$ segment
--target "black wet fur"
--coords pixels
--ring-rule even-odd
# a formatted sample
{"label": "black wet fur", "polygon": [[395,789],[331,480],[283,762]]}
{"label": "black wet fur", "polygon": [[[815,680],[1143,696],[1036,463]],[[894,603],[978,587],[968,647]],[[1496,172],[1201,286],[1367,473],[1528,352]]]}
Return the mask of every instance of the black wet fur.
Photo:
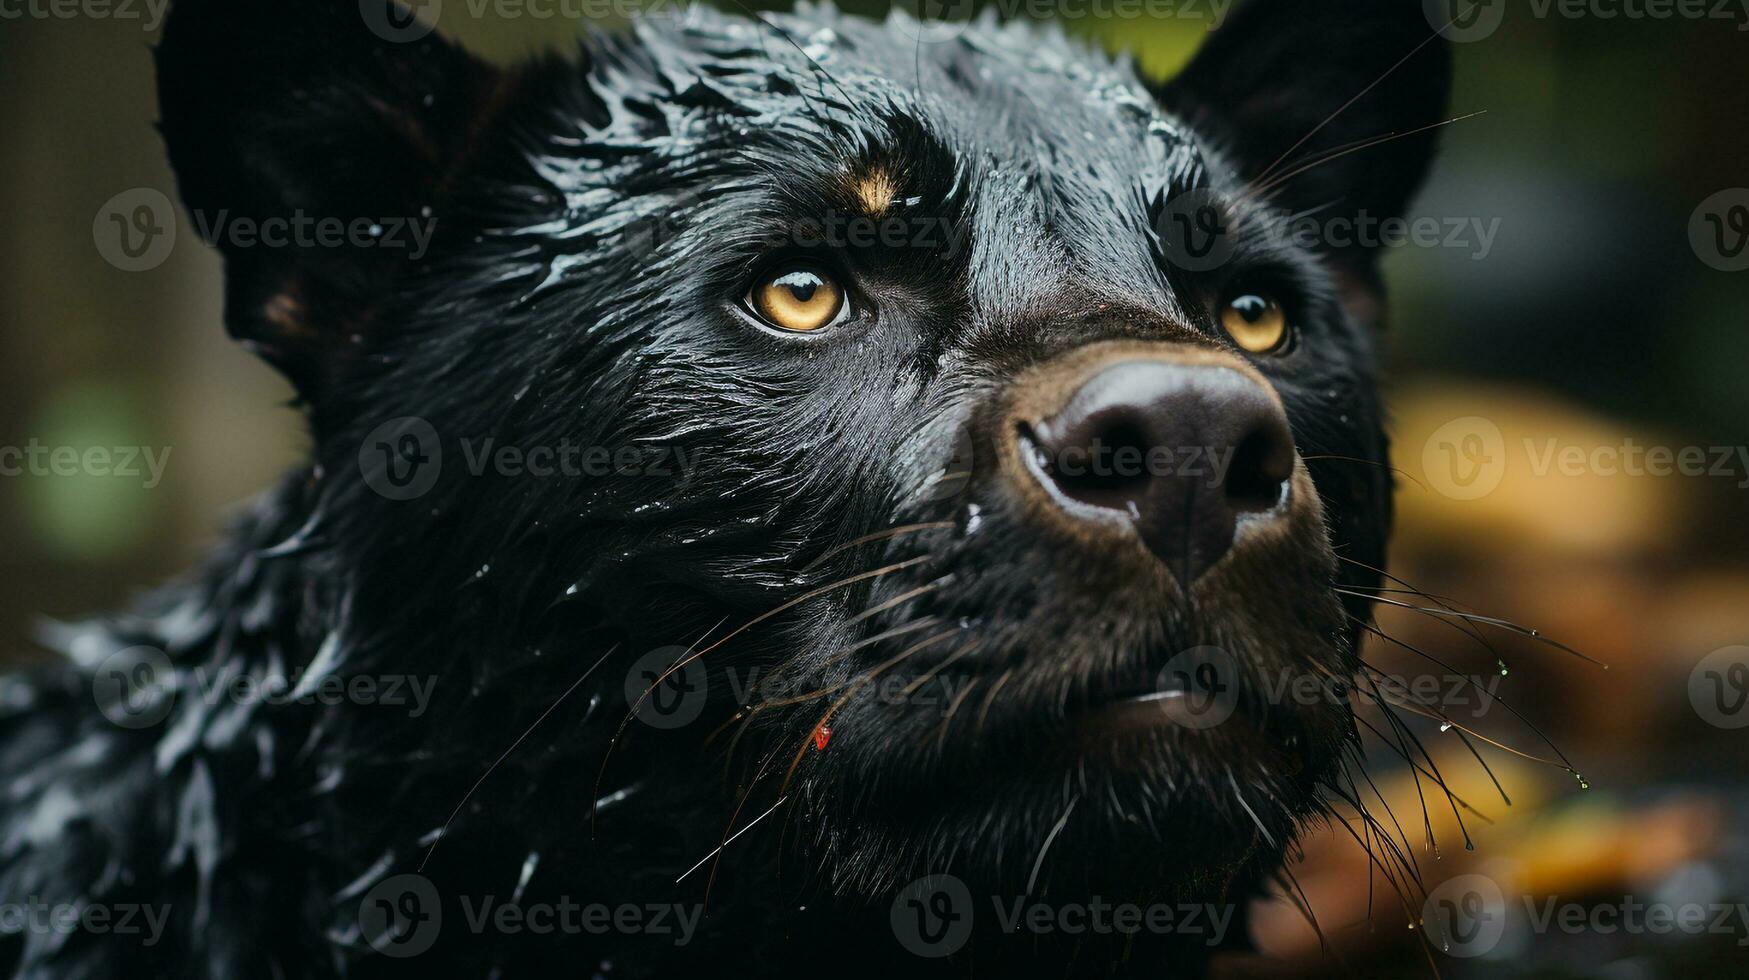
{"label": "black wet fur", "polygon": [[[1378,584],[1335,555],[1382,567],[1391,489],[1373,366],[1380,289],[1375,256],[1253,236],[1214,274],[1175,269],[1155,232],[1168,201],[1204,189],[1248,214],[1401,214],[1429,164],[1431,132],[1340,157],[1248,199],[1243,190],[1340,146],[1437,123],[1445,109],[1449,59],[1415,0],[1250,0],[1177,80],[1160,85],[1050,28],[979,20],[957,39],[920,45],[903,29],[815,7],[761,21],[704,11],[585,41],[579,57],[490,69],[435,36],[393,44],[368,31],[353,0],[179,0],[158,50],[162,129],[186,205],[203,213],[434,217],[429,255],[357,248],[225,250],[228,328],[294,379],[313,432],[313,458],[250,508],[199,573],[118,613],[49,632],[64,660],[0,684],[0,899],[168,907],[161,942],[83,930],[0,934],[0,964],[19,977],[690,976],[1197,975],[1208,943],[998,934],[986,914],[957,956],[919,959],[898,944],[888,918],[898,891],[925,873],[954,874],[976,895],[1239,904],[1268,885],[1298,827],[1318,818],[1356,735],[1346,709],[1266,705],[1255,679],[1278,667],[1338,678],[1357,672],[1356,636],[1334,587]],[[1291,353],[1254,361],[1281,394],[1324,516],[1262,559],[1232,558],[1208,594],[1189,604],[1163,574],[1031,532],[989,466],[952,494],[931,490],[961,433],[987,459],[1005,386],[1026,369],[1096,340],[1165,339],[1227,350],[1210,303],[1240,280],[1284,295],[1300,333]],[[896,213],[954,229],[933,247],[810,249],[850,282],[858,313],[831,332],[799,339],[758,328],[737,306],[752,277],[792,250],[784,230],[818,215],[855,213],[854,179],[877,169],[893,177]],[[1206,643],[1231,652],[1250,733],[1164,731],[1089,750],[1070,731],[1078,708],[1152,680],[1171,653]],[[709,902],[697,937],[470,932],[461,902],[699,903]],[[470,471],[463,439],[515,446],[679,447],[671,472],[554,479]],[[898,677],[959,678],[975,686],[960,707],[853,697],[831,713],[827,748],[810,745],[836,693],[739,717],[724,670],[796,696],[832,689],[937,636],[890,669]],[[198,695],[212,677],[432,678],[430,705],[266,703]],[[699,721],[670,731],[627,720],[630,665],[659,647],[699,650],[712,697]],[[444,924],[432,950],[403,959],[372,950],[360,911],[378,882],[417,871],[442,895]],[[123,728],[100,713],[93,679],[118,650],[162,649],[175,669],[162,722]],[[435,486],[412,501],[385,498],[367,480],[382,425],[409,415],[429,422],[445,455]],[[774,803],[770,816],[682,883],[675,879]],[[864,536],[918,524],[939,525],[844,548]]]}

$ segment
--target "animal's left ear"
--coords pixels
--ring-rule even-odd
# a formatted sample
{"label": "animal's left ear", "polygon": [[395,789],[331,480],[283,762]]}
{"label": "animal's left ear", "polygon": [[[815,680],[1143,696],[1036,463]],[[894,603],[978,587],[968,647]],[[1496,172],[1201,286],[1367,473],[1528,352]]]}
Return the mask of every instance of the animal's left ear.
{"label": "animal's left ear", "polygon": [[[1365,213],[1375,219],[1401,217],[1429,169],[1437,140],[1436,124],[1443,120],[1449,99],[1451,59],[1447,43],[1424,11],[1437,7],[1417,0],[1248,0],[1214,33],[1187,68],[1162,89],[1162,104],[1235,157],[1242,177],[1293,212],[1317,210],[1319,218]],[[1370,251],[1362,245],[1328,251],[1361,267],[1370,266]]]}
{"label": "animal's left ear", "polygon": [[391,0],[176,0],[156,54],[160,95],[160,125],[183,200],[202,235],[219,248],[226,261],[226,321],[229,332],[289,376],[305,400],[313,402],[368,341],[400,275],[421,259],[458,174],[473,152],[501,88],[498,73],[437,36]]}

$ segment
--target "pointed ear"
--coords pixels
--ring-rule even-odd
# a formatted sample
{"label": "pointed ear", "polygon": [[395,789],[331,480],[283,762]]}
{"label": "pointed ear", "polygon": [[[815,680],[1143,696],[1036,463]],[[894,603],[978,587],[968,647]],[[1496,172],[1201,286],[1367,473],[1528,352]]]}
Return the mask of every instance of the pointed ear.
{"label": "pointed ear", "polygon": [[345,358],[365,344],[398,276],[422,257],[459,169],[470,155],[499,82],[495,72],[411,21],[405,10],[388,0],[177,0],[156,53],[162,131],[183,200],[199,233],[224,254],[226,269],[225,315],[229,332],[288,375],[306,401],[318,398]]}
{"label": "pointed ear", "polygon": [[[1245,180],[1270,189],[1268,196],[1291,211],[1318,209],[1319,216],[1367,214],[1376,219],[1401,217],[1428,171],[1437,142],[1436,124],[1443,120],[1449,99],[1451,60],[1447,43],[1425,11],[1446,6],[1413,0],[1244,0],[1225,25],[1213,34],[1188,67],[1161,92],[1162,103],[1235,159]],[[1366,249],[1356,246],[1339,257],[1370,263]],[[1321,158],[1364,143],[1374,144],[1319,163]]]}

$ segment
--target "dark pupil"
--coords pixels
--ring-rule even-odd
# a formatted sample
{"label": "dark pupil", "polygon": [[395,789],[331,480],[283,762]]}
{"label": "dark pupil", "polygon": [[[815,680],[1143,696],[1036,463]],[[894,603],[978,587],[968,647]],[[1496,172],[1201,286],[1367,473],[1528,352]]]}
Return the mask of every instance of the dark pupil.
{"label": "dark pupil", "polygon": [[1232,305],[1247,323],[1255,324],[1268,311],[1268,303],[1260,297],[1253,295],[1248,295],[1235,300]]}
{"label": "dark pupil", "polygon": [[776,284],[789,290],[797,301],[804,304],[810,302],[821,283],[819,277],[812,273],[804,272],[794,272],[779,278]]}

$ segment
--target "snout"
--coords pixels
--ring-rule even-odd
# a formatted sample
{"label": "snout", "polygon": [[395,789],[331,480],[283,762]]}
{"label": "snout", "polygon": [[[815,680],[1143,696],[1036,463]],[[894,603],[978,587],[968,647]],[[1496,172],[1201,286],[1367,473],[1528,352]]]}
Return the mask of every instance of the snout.
{"label": "snout", "polygon": [[1162,563],[1185,590],[1256,531],[1288,520],[1294,499],[1295,447],[1282,403],[1265,378],[1237,356],[1186,345],[1121,343],[1081,349],[1040,367],[1017,380],[1006,432],[1017,465],[1009,474],[1021,493],[1045,497],[1050,504],[1030,509],[1041,530],[1065,532],[1097,548],[1122,538],[1138,541]]}

